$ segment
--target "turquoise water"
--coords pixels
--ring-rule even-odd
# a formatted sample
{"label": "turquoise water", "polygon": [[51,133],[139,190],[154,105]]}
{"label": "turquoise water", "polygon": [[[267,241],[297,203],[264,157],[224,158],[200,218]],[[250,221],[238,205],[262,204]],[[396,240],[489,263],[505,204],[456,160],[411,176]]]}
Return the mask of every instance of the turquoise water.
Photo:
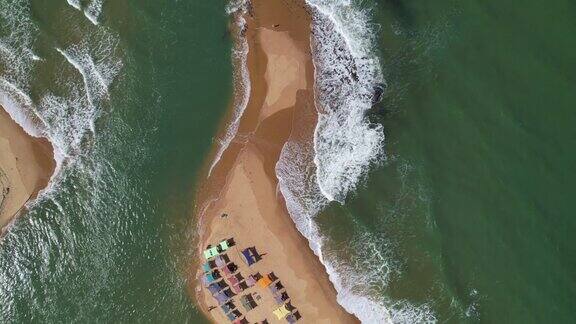
{"label": "turquoise water", "polygon": [[[384,126],[385,154],[342,203],[332,202],[315,219],[324,238],[323,256],[332,262],[330,272],[348,280],[339,297],[368,316],[386,312],[394,322],[501,323],[574,322],[576,254],[572,237],[576,224],[571,212],[571,185],[576,179],[574,88],[576,19],[574,3],[562,0],[549,3],[531,0],[516,5],[502,2],[420,1],[355,1],[349,12],[371,9],[361,17],[372,35],[386,87],[382,101],[365,114],[373,122]],[[18,221],[0,247],[0,322],[203,322],[186,293],[185,275],[194,241],[192,211],[193,185],[232,96],[231,44],[224,1],[49,1],[0,0],[0,83],[2,95],[56,144],[61,168],[52,188]],[[352,23],[357,16],[350,14],[344,21]]]}

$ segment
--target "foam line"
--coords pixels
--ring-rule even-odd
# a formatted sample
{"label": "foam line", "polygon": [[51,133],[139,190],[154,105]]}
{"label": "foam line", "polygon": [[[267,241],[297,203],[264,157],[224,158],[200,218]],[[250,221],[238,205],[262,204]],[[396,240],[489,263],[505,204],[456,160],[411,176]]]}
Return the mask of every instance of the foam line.
{"label": "foam line", "polygon": [[74,48],[68,52],[57,48],[55,49],[63,55],[66,59],[82,76],[87,97],[90,105],[95,106],[97,105],[97,101],[108,96],[108,85],[110,81],[105,78],[95,65],[93,59],[89,54],[75,48]]}
{"label": "foam line", "polygon": [[[24,129],[27,134],[36,137],[42,136],[42,132],[33,122],[30,117],[23,113],[25,110],[32,110],[33,103],[30,97],[21,89],[9,81],[2,77],[0,77],[0,105],[5,109],[12,119]],[[36,117],[41,120],[41,116],[34,116]]]}
{"label": "foam line", "polygon": [[[326,269],[330,279],[337,291],[337,301],[349,312],[356,315],[363,323],[394,323],[435,322],[434,314],[427,305],[414,305],[404,300],[395,301],[371,293],[371,278],[379,278],[378,286],[386,286],[392,268],[383,250],[376,248],[379,237],[371,237],[369,232],[353,239],[346,248],[354,252],[352,262],[363,262],[361,267],[339,260],[335,254],[325,255],[324,238],[316,225],[315,218],[332,200],[343,203],[346,197],[366,175],[370,168],[384,159],[384,134],[382,125],[372,125],[365,117],[367,111],[372,107],[375,87],[383,87],[384,81],[379,61],[374,50],[374,34],[369,24],[370,20],[369,12],[362,9],[353,0],[306,0],[313,10],[311,44],[315,69],[314,95],[318,111],[318,122],[314,130],[313,139],[307,143],[289,141],[284,145],[276,169],[280,191],[285,199],[290,216]],[[374,242],[374,252],[363,256],[367,242]]]}
{"label": "foam line", "polygon": [[236,16],[236,29],[239,34],[234,36],[235,42],[232,54],[233,64],[235,65],[233,71],[234,87],[234,96],[235,100],[234,104],[233,113],[230,123],[226,127],[226,132],[222,139],[218,139],[218,148],[214,159],[209,169],[208,176],[209,178],[214,168],[218,163],[224,152],[229,146],[236,135],[239,127],[240,121],[248,104],[251,86],[247,64],[247,58],[249,51],[249,47],[246,38],[240,35],[246,26],[246,22],[242,15],[246,12],[246,0],[241,0],[229,3],[226,9],[227,13]]}
{"label": "foam line", "polygon": [[99,24],[98,20],[100,16],[102,10],[103,2],[105,0],[92,0],[88,6],[84,11],[84,13],[87,18],[91,22],[95,25]]}
{"label": "foam line", "polygon": [[81,7],[80,0],[67,0],[67,3],[74,8],[78,10],[81,10]]}

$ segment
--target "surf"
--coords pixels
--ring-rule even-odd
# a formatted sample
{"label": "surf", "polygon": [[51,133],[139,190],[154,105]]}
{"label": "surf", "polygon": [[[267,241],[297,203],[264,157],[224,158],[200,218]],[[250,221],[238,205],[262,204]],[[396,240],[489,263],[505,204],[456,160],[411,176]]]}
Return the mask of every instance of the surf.
{"label": "surf", "polygon": [[[55,77],[61,90],[57,92],[49,88],[39,89],[38,95],[32,98],[30,88],[36,77],[34,73],[40,63],[45,63],[45,59],[34,54],[34,43],[38,36],[39,30],[31,19],[30,5],[23,1],[15,0],[1,6],[11,6],[12,10],[2,10],[1,14],[8,33],[0,39],[0,63],[5,67],[0,78],[0,103],[12,118],[31,136],[47,138],[53,146],[56,169],[47,187],[37,199],[41,199],[58,187],[59,176],[65,166],[76,163],[78,157],[86,149],[85,140],[88,133],[95,134],[95,123],[109,100],[109,90],[111,83],[115,80],[123,65],[118,52],[118,38],[104,28],[89,29],[83,34],[82,39],[73,43],[52,48],[72,69],[65,68]],[[75,8],[80,6],[80,1],[68,0],[68,4]],[[49,57],[51,63],[59,57]],[[81,83],[76,79],[81,76]]]}
{"label": "surf", "polygon": [[216,139],[217,143],[217,148],[215,156],[209,168],[207,177],[209,177],[224,153],[238,132],[240,121],[249,102],[251,86],[247,64],[247,59],[249,51],[249,47],[246,38],[242,36],[243,31],[246,27],[246,22],[242,15],[247,14],[247,5],[246,0],[238,0],[229,2],[226,8],[226,13],[234,17],[235,26],[232,31],[236,34],[232,37],[234,42],[232,51],[233,75],[234,84],[233,97],[233,112],[229,122],[225,127],[225,132],[222,138]]}
{"label": "surf", "polygon": [[92,0],[84,10],[83,9],[80,0],[67,0],[68,4],[75,9],[83,12],[86,18],[95,26],[99,25],[99,21],[101,14],[104,0]]}
{"label": "surf", "polygon": [[390,261],[376,249],[370,254],[363,253],[367,245],[378,244],[378,238],[365,237],[349,244],[347,249],[352,250],[354,262],[366,263],[361,270],[332,254],[325,254],[327,240],[319,230],[314,218],[333,202],[342,204],[366,177],[368,172],[386,159],[384,148],[385,137],[383,125],[371,123],[365,116],[374,104],[376,90],[385,88],[385,84],[380,61],[375,50],[375,36],[374,26],[370,25],[370,10],[353,1],[323,0],[306,0],[312,11],[312,53],[315,70],[315,86],[314,91],[318,120],[313,131],[312,139],[307,142],[292,139],[286,143],[276,166],[279,188],[286,201],[288,210],[298,229],[307,239],[311,248],[320,259],[337,291],[338,302],[349,312],[355,315],[364,323],[387,323],[436,322],[435,316],[427,305],[415,305],[403,300],[391,300],[384,296],[373,294],[370,278],[380,278],[379,286],[386,286],[392,267]]}

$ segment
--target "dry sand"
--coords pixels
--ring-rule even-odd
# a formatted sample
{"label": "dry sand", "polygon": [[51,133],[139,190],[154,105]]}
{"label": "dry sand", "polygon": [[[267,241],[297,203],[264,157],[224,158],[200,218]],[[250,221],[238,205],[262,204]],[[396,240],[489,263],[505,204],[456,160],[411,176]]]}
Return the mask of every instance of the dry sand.
{"label": "dry sand", "polygon": [[[227,254],[240,268],[240,272],[244,277],[257,272],[263,275],[273,271],[285,287],[291,302],[302,316],[298,323],[342,323],[357,322],[356,318],[346,312],[336,301],[336,292],[329,280],[324,268],[297,230],[288,213],[283,198],[279,192],[275,169],[281,149],[289,138],[309,140],[316,121],[313,100],[313,66],[310,51],[310,17],[302,0],[253,0],[251,13],[245,17],[248,23],[246,35],[249,45],[248,64],[251,86],[250,100],[242,118],[238,133],[209,178],[204,180],[198,193],[196,211],[200,218],[199,227],[201,232],[198,252],[199,256],[208,244],[215,245],[224,239],[234,238],[236,245]],[[278,320],[271,312],[277,308],[270,291],[256,286],[246,290],[237,297],[256,292],[260,297],[257,308],[247,312],[235,298],[235,304],[250,323],[260,322],[265,319],[270,323],[286,323],[286,319]],[[230,323],[219,307],[208,312],[209,306],[218,306],[217,302],[200,282],[195,280],[199,305],[208,318],[218,323]],[[240,250],[254,245],[260,254],[264,254],[263,259],[249,268],[240,257]],[[200,270],[192,276],[200,277]]]}
{"label": "dry sand", "polygon": [[31,137],[0,107],[0,226],[3,234],[10,223],[22,210],[23,206],[30,200],[35,198],[39,191],[46,187],[55,169],[55,162],[53,156],[53,148],[47,139]]}

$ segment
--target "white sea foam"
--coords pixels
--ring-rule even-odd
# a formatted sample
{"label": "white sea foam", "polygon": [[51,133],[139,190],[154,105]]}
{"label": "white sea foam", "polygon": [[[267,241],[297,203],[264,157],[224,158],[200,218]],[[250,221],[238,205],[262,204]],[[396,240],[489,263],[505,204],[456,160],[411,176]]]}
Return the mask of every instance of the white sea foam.
{"label": "white sea foam", "polygon": [[382,126],[370,124],[365,115],[373,104],[375,87],[384,85],[379,61],[374,52],[374,39],[368,11],[359,7],[354,1],[326,0],[306,0],[313,9],[312,38],[312,48],[315,70],[315,97],[318,110],[318,123],[315,128],[313,141],[309,143],[290,140],[284,146],[276,168],[280,190],[286,201],[288,210],[298,229],[308,240],[311,247],[325,266],[329,276],[337,291],[338,302],[348,311],[354,314],[364,323],[420,323],[435,322],[434,314],[427,305],[416,305],[404,300],[390,300],[382,295],[381,291],[388,283],[391,273],[398,271],[394,265],[384,238],[369,236],[365,230],[355,236],[355,242],[347,242],[346,251],[351,252],[346,260],[330,249],[324,248],[325,239],[319,231],[315,221],[315,216],[332,201],[343,202],[347,195],[354,190],[370,168],[384,159],[384,134]]}
{"label": "white sea foam", "polygon": [[78,10],[81,10],[81,5],[80,0],[67,0],[67,3],[74,8]]}
{"label": "white sea foam", "polygon": [[36,137],[42,136],[42,130],[36,121],[38,120],[37,116],[33,115],[33,103],[30,97],[22,90],[2,77],[0,77],[0,104],[15,122],[21,126],[29,135]]}
{"label": "white sea foam", "polygon": [[[368,167],[382,157],[384,136],[382,126],[369,124],[364,114],[371,108],[375,87],[384,82],[378,59],[372,52],[371,36],[372,32],[365,23],[370,20],[365,12],[356,10],[349,2],[341,5],[339,1],[309,1],[316,10],[313,21],[313,36],[312,41],[315,69],[315,95],[319,110],[319,120],[314,139],[316,155],[314,161],[317,166],[318,182],[321,191],[327,199],[342,202],[348,193],[354,190],[360,178],[365,174]],[[361,37],[362,41],[356,41],[356,37]]]}
{"label": "white sea foam", "polygon": [[29,2],[22,0],[6,0],[0,2],[0,69],[3,78],[16,87],[25,91],[28,91],[30,71],[34,68],[34,55],[31,49],[32,45],[34,39],[32,35],[37,32],[37,28],[30,18],[31,15]]}
{"label": "white sea foam", "polygon": [[[109,96],[108,89],[122,65],[115,52],[117,41],[108,31],[101,28],[85,35],[84,39],[78,43],[58,50],[74,68],[60,73],[56,76],[58,87],[58,96],[49,89],[34,89],[37,97],[33,99],[29,96],[31,82],[37,75],[33,73],[38,64],[44,63],[43,59],[34,54],[33,46],[38,29],[30,18],[31,14],[28,0],[8,0],[0,2],[0,71],[0,103],[17,123],[30,135],[46,137],[53,144],[57,168],[53,178],[58,175],[63,164],[76,161],[74,157],[83,151],[83,140],[88,130],[94,130],[94,122]],[[49,187],[48,192],[55,183],[51,180]],[[68,1],[72,5],[80,2]]]}
{"label": "white sea foam", "polygon": [[[94,44],[90,44],[84,42],[71,46],[64,50],[57,48],[56,50],[63,55],[66,59],[82,76],[85,92],[88,103],[87,111],[82,111],[82,118],[93,122],[98,116],[100,103],[109,98],[108,87],[122,67],[122,62],[114,56],[114,51],[116,47],[116,43],[113,38],[105,37],[101,42],[100,46],[94,47]],[[78,100],[74,100],[71,104],[71,106],[77,106],[82,104]],[[94,127],[92,124],[91,129],[94,133]],[[67,103],[66,107],[70,107]]]}
{"label": "white sea foam", "polygon": [[234,89],[234,102],[233,113],[229,123],[226,127],[226,131],[222,138],[217,138],[217,151],[208,173],[209,178],[213,169],[219,162],[224,152],[228,147],[236,135],[238,130],[241,118],[248,104],[251,88],[247,63],[247,58],[249,50],[248,42],[242,34],[246,26],[246,22],[242,15],[246,13],[247,8],[247,4],[246,0],[239,0],[237,1],[231,1],[226,8],[226,12],[230,15],[235,15],[236,19],[236,30],[239,35],[234,35],[234,47],[232,51],[232,56],[234,67],[233,71]]}
{"label": "white sea foam", "polygon": [[[56,82],[66,90],[64,95],[57,95],[50,91],[46,91],[36,106],[36,112],[42,119],[44,126],[44,136],[47,136],[54,146],[57,159],[61,160],[60,165],[71,166],[75,165],[81,168],[88,167],[77,164],[85,152],[89,151],[87,137],[96,135],[95,123],[109,99],[109,87],[122,67],[122,63],[117,54],[117,39],[104,30],[87,35],[81,42],[62,49],[56,49],[73,68],[69,73],[62,73]],[[85,159],[81,159],[86,163]]]}
{"label": "white sea foam", "polygon": [[0,2],[0,21],[2,21],[0,39],[0,103],[12,118],[29,134],[36,137],[43,136],[43,127],[42,118],[38,115],[32,100],[28,94],[31,72],[35,67],[39,59],[32,50],[32,46],[34,39],[33,34],[37,33],[37,28],[30,18],[31,14],[29,2],[21,0],[7,0]]}
{"label": "white sea foam", "polygon": [[99,24],[99,18],[101,14],[102,10],[103,2],[105,0],[91,0],[89,4],[82,11],[82,4],[80,0],[67,0],[67,3],[72,7],[83,12],[85,16],[92,24],[97,25]]}
{"label": "white sea foam", "polygon": [[104,0],[92,0],[85,10],[84,11],[85,16],[95,25],[99,25],[99,18],[101,14],[103,3]]}

